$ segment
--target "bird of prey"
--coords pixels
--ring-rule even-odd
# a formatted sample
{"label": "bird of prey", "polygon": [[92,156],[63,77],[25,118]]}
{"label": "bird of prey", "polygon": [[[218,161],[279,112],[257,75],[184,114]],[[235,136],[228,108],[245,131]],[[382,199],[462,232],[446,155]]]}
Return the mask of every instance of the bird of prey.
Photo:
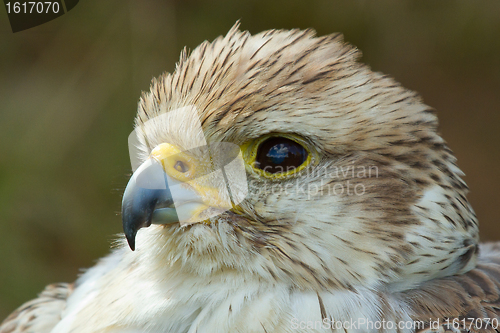
{"label": "bird of prey", "polygon": [[110,253],[71,284],[49,285],[37,298],[21,306],[1,324],[0,332],[74,333],[145,332],[201,333],[246,332],[495,332],[499,325],[500,301],[500,244],[479,244],[477,218],[466,197],[467,189],[453,154],[439,134],[436,114],[418,95],[358,61],[361,52],[344,42],[340,33],[316,38],[314,30],[271,30],[254,35],[240,30],[237,23],[225,36],[201,44],[189,54],[184,50],[174,72],[152,80],[150,91],[142,95],[138,107],[133,148],[137,151],[135,171],[123,195],[122,219],[125,234]]}

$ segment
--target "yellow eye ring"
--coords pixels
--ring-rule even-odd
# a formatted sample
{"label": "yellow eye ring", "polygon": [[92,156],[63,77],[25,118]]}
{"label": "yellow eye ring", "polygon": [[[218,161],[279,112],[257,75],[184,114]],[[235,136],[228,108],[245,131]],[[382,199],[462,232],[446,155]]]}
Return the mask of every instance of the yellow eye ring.
{"label": "yellow eye ring", "polygon": [[[271,179],[281,179],[289,177],[299,172],[308,166],[313,159],[313,155],[311,152],[306,141],[302,138],[294,134],[284,133],[272,133],[253,140],[251,140],[242,145],[241,148],[248,169],[264,177]],[[269,172],[258,167],[257,156],[258,158],[259,150],[264,142],[274,138],[288,140],[294,143],[303,150],[303,152],[307,154],[300,165],[288,167],[286,171],[274,172]]]}

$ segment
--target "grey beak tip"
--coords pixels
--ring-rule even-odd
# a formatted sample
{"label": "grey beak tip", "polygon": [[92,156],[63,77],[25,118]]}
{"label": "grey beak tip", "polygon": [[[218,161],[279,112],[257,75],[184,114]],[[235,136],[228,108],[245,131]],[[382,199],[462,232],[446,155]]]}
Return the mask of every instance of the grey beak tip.
{"label": "grey beak tip", "polygon": [[124,232],[129,246],[132,251],[135,251],[135,239],[137,231],[127,230],[126,229],[124,225]]}
{"label": "grey beak tip", "polygon": [[[122,202],[122,216],[123,230],[131,250],[135,251],[135,241],[138,230],[144,227],[149,227],[152,222],[154,212],[158,204],[169,205],[173,204],[173,199],[166,180],[166,176],[161,165],[156,163],[139,167],[136,171],[137,175],[132,177],[125,190]],[[158,188],[150,188],[151,184],[158,184]]]}

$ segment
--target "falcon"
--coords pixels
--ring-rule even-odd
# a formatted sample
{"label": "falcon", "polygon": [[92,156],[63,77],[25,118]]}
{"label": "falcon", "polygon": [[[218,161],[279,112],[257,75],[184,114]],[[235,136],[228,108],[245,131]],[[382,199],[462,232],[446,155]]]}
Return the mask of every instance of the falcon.
{"label": "falcon", "polygon": [[437,132],[438,121],[434,110],[424,104],[418,95],[358,61],[361,52],[344,42],[340,34],[316,37],[313,30],[272,30],[253,35],[240,31],[237,23],[225,37],[203,43],[189,54],[184,49],[174,72],[153,80],[149,92],[142,94],[131,142],[133,174],[123,196],[122,218],[125,236],[119,239],[113,250],[71,284],[49,285],[37,298],[21,306],[1,324],[0,332],[74,333],[147,332],[199,333],[240,332],[497,332],[500,309],[500,244],[479,244],[477,218],[466,197],[468,190],[451,150]]}

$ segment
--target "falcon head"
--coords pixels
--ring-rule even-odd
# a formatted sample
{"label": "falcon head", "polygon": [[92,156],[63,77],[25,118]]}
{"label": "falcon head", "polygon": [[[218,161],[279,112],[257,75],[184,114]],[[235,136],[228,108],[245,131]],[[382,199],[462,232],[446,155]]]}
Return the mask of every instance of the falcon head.
{"label": "falcon head", "polygon": [[137,260],[151,269],[151,274],[161,274],[163,267],[174,266],[176,271],[209,279],[227,274],[311,290],[330,289],[351,290],[362,287],[404,289],[432,278],[466,272],[474,266],[477,254],[478,230],[474,213],[465,196],[467,189],[452,153],[438,133],[436,115],[415,93],[404,88],[389,77],[372,71],[358,61],[360,52],[344,42],[339,34],[317,37],[312,30],[271,30],[255,35],[239,31],[237,23],[225,37],[203,43],[188,55],[184,50],[174,72],[153,80],[150,91],[141,96],[135,130],[138,166],[124,194],[122,211],[125,234]]}

